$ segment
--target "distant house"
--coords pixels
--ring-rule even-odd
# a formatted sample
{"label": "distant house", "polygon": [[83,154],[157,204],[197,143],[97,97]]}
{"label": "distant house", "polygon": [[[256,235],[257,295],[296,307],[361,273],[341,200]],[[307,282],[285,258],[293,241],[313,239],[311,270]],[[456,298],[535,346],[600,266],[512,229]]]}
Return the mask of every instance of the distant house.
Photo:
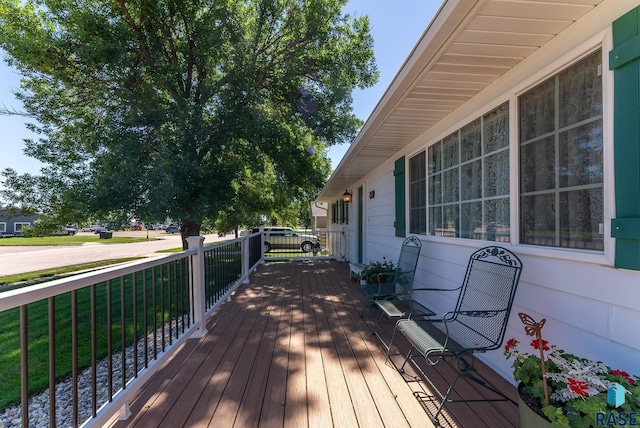
{"label": "distant house", "polygon": [[23,215],[20,209],[14,208],[0,208],[0,235],[22,235],[22,228],[26,226],[30,226],[39,218],[39,214]]}
{"label": "distant house", "polygon": [[[523,261],[523,272],[506,336],[529,343],[516,313],[525,312],[537,320],[546,319],[545,339],[559,348],[640,375],[640,264],[640,9],[638,0],[446,0],[427,27],[316,200],[330,204],[329,229],[347,230],[349,262],[363,262],[397,257],[404,236],[416,236],[424,243],[416,275],[416,287],[456,287],[464,276],[468,257],[478,248],[497,243],[515,252]],[[501,352],[490,352],[479,357],[510,380],[511,369]],[[439,313],[456,303],[444,292],[422,302]],[[342,195],[346,188],[354,197],[346,211]]]}
{"label": "distant house", "polygon": [[319,229],[327,229],[327,222],[328,204],[321,202],[312,202],[311,205],[312,227],[314,230]]}

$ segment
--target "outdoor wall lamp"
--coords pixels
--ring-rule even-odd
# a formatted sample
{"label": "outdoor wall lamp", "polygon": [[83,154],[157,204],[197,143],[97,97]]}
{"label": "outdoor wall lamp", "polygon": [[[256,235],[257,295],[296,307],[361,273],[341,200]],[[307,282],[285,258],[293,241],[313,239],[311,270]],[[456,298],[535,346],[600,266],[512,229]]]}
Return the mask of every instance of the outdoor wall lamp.
{"label": "outdoor wall lamp", "polygon": [[352,194],[349,193],[348,190],[345,190],[345,193],[343,195],[343,202],[346,203],[350,203],[352,199]]}

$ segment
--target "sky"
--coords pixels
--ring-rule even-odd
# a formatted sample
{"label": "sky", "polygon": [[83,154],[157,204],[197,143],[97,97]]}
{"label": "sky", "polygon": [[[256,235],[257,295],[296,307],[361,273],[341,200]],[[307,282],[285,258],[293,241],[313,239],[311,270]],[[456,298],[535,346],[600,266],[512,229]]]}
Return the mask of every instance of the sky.
{"label": "sky", "polygon": [[[380,75],[378,83],[374,86],[363,90],[357,90],[353,95],[353,109],[357,117],[365,122],[410,52],[440,6],[442,0],[350,0],[342,11],[359,16],[368,14],[371,26],[370,30],[374,40],[374,52]],[[23,155],[24,139],[33,137],[24,124],[30,120],[20,116],[0,116],[0,169],[13,168],[19,173],[37,174],[43,165],[37,160]],[[14,98],[13,93],[19,86],[20,76],[16,71],[9,68],[3,60],[0,64],[0,106],[11,110],[22,111],[22,104]],[[342,144],[330,147],[328,153],[334,169],[347,151],[349,144]]]}

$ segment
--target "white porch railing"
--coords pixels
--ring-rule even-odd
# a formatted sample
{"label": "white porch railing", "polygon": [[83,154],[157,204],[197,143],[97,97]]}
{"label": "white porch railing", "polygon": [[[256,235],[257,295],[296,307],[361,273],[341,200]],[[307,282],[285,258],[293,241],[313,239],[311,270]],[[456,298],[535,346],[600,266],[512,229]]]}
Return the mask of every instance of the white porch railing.
{"label": "white porch railing", "polygon": [[[102,426],[120,412],[120,418],[127,418],[128,403],[145,382],[185,340],[205,336],[207,316],[242,282],[248,282],[249,276],[259,263],[264,262],[264,236],[260,232],[205,247],[203,237],[188,237],[189,250],[155,259],[135,262],[0,293],[0,332],[19,339],[19,353],[0,348],[0,366],[17,368],[0,374],[0,385],[17,384],[20,390],[20,418],[22,427],[33,426],[30,410],[36,400],[39,407],[48,408],[48,421],[38,421],[47,426]],[[321,258],[342,258],[346,251],[342,232],[323,232],[320,251],[294,254],[281,253],[270,259]],[[55,390],[62,378],[71,383],[71,393],[68,399]],[[7,406],[7,388],[0,388],[0,407]],[[67,419],[60,413],[61,408],[72,409]]]}

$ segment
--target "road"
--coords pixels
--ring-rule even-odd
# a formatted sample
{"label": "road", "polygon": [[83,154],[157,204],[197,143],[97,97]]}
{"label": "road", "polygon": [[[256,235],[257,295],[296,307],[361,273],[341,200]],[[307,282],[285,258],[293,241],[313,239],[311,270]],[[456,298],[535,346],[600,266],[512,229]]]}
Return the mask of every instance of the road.
{"label": "road", "polygon": [[[180,235],[169,235],[163,232],[149,232],[149,238],[161,238],[146,242],[122,244],[112,244],[90,243],[78,246],[0,246],[0,276],[34,271],[101,260],[131,257],[155,257],[162,256],[157,251],[181,247],[182,245]],[[146,237],[147,231],[140,232],[114,232],[114,236],[135,236]],[[205,244],[224,239],[231,239],[233,235],[221,238],[216,235],[205,235]]]}

